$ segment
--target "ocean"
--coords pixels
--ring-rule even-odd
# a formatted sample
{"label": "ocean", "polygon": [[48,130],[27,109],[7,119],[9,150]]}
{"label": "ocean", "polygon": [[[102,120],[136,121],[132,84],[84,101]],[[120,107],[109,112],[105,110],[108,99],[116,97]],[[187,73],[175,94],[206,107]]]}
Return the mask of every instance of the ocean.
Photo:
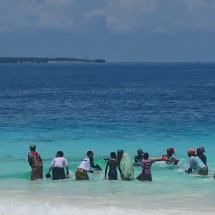
{"label": "ocean", "polygon": [[[75,215],[87,214],[91,215],[134,214],[164,215],[169,214],[215,214],[215,208],[215,182],[214,178],[215,166],[215,63],[197,63],[124,63],[48,64],[0,64],[0,133],[1,141],[0,160],[1,164],[0,173],[0,215],[50,214]],[[179,162],[178,166],[172,167],[166,165],[163,161],[154,163],[152,167],[152,182],[126,181],[113,181],[103,180],[106,162],[102,159],[109,156],[110,152],[122,149],[130,155],[133,159],[138,148],[142,148],[144,152],[148,152],[150,157],[159,158],[165,153],[168,147],[173,147]],[[37,144],[37,149],[44,161],[44,175],[48,170],[49,166],[57,151],[62,150],[68,160],[72,176],[69,180],[55,181],[44,179],[30,182],[30,167],[27,161],[27,156],[30,144]],[[202,177],[195,175],[188,175],[184,172],[189,166],[187,151],[190,147],[195,149],[200,146],[204,146],[209,170],[208,176]],[[104,170],[99,174],[90,175],[90,181],[76,181],[74,176],[76,169],[88,150],[94,150],[94,159]],[[135,176],[139,175],[142,167],[135,167]]]}

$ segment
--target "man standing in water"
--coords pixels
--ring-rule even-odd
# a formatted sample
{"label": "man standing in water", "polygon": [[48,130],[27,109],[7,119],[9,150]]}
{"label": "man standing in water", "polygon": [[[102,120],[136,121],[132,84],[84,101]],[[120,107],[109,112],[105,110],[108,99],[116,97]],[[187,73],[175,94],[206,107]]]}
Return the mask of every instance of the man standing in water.
{"label": "man standing in water", "polygon": [[43,177],[43,163],[42,158],[41,158],[39,153],[34,150],[36,150],[36,146],[35,144],[31,144],[29,148],[30,150],[30,152],[28,154],[28,160],[30,167],[31,165],[32,171],[31,176],[31,180],[42,179]]}
{"label": "man standing in water", "polygon": [[118,180],[117,167],[119,171],[121,175],[122,175],[119,165],[119,163],[117,159],[116,153],[115,152],[111,152],[110,154],[110,158],[107,162],[105,170],[105,176],[104,180],[105,179],[107,178],[107,174],[108,168],[109,166],[108,179],[111,180]]}

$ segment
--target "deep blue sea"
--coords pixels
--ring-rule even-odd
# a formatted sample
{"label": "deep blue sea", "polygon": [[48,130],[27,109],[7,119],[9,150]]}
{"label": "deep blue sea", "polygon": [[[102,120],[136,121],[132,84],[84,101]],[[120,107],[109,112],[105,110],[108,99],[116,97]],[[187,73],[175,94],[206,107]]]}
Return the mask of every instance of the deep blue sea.
{"label": "deep blue sea", "polygon": [[[215,63],[107,63],[93,64],[0,64],[0,135],[1,141],[0,160],[1,164],[0,173],[0,215],[50,214],[77,215],[85,213],[92,214],[134,214],[214,214],[215,168]],[[153,183],[133,181],[129,182],[103,180],[104,174],[105,162],[101,161],[104,157],[108,157],[110,152],[121,148],[133,158],[136,154],[137,148],[141,148],[152,157],[161,157],[169,147],[174,147],[177,157],[180,161],[177,167],[168,167],[163,161],[153,164],[152,171]],[[27,154],[31,143],[37,144],[37,150],[41,155],[44,161],[44,176],[57,151],[62,150],[68,160],[73,177],[68,180],[55,182],[45,179],[38,181],[30,181],[30,167],[27,161]],[[206,177],[186,175],[183,171],[189,167],[187,149],[204,145],[210,174]],[[77,167],[85,156],[88,150],[94,150],[94,159],[103,167],[103,172],[98,175],[91,175],[90,180],[83,182],[75,182],[74,175]],[[141,167],[135,167],[135,177],[141,172]]]}

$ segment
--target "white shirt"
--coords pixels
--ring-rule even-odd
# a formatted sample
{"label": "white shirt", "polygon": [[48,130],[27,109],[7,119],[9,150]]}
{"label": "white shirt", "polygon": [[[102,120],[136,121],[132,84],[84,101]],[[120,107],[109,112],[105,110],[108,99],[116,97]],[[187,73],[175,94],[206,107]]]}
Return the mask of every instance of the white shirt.
{"label": "white shirt", "polygon": [[57,157],[53,159],[51,163],[50,168],[51,168],[55,167],[64,168],[64,166],[68,167],[68,163],[67,159],[66,159],[63,157]]}
{"label": "white shirt", "polygon": [[86,158],[84,158],[78,168],[81,168],[88,171],[91,169],[90,160],[88,157]]}

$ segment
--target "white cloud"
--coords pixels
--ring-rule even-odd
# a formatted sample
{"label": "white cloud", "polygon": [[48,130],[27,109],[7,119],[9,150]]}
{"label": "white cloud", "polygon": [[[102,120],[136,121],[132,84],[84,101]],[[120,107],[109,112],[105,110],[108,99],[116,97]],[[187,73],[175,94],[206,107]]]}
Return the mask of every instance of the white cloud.
{"label": "white cloud", "polygon": [[[62,31],[88,31],[93,29],[98,30],[106,28],[108,31],[122,33],[144,31],[169,33],[183,31],[187,29],[194,30],[200,30],[215,31],[215,16],[214,11],[215,5],[215,1],[209,0],[124,0],[109,0],[107,1],[95,0],[20,0],[9,0],[0,2],[1,13],[0,14],[0,33],[11,31],[36,30],[39,28],[45,28]],[[100,20],[104,20],[104,22],[100,22]]]}
{"label": "white cloud", "polygon": [[35,1],[29,2],[27,3],[25,12],[28,19],[29,24],[33,24],[32,25],[31,27],[46,28],[56,29],[63,30],[61,29],[68,30],[73,30],[74,28],[73,21],[71,17],[67,14],[68,9],[72,6],[72,2],[67,0],[63,0],[59,1],[55,0],[45,0],[43,1]]}
{"label": "white cloud", "polygon": [[91,19],[96,17],[103,16],[105,15],[103,11],[99,9],[94,9],[90,11],[86,11],[85,13],[85,17],[88,19]]}

